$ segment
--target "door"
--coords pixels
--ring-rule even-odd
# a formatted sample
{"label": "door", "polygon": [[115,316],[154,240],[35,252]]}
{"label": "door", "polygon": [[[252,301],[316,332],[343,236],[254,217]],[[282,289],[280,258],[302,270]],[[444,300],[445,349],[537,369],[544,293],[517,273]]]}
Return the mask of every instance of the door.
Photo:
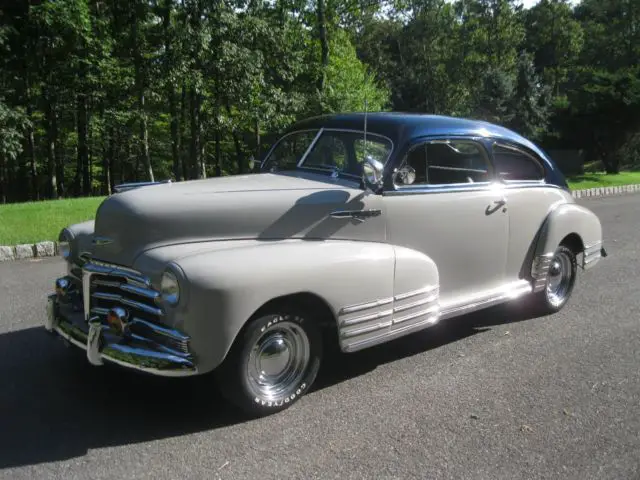
{"label": "door", "polygon": [[388,224],[388,239],[391,244],[408,247],[424,253],[436,263],[439,272],[440,304],[443,310],[474,301],[490,291],[504,285],[509,233],[508,211],[502,187],[494,181],[493,172],[485,149],[481,144],[470,139],[437,139],[418,142],[411,147],[400,165],[400,174],[396,176],[393,190],[386,191],[384,198]]}

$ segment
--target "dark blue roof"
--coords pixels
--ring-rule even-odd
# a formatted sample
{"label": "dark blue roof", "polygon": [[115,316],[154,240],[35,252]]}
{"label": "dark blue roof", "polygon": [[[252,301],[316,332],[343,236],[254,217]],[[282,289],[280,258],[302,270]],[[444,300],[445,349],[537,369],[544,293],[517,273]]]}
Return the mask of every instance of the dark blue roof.
{"label": "dark blue roof", "polygon": [[[504,127],[484,121],[439,115],[393,112],[372,112],[367,114],[367,130],[373,133],[377,133],[388,137],[395,142],[403,141],[415,137],[430,135],[474,135],[497,138],[513,141],[531,149],[540,155],[546,157],[536,145],[517,133]],[[360,131],[364,129],[364,112],[329,114],[308,118],[295,123],[288,131],[319,127],[352,129]]]}
{"label": "dark blue roof", "polygon": [[[432,135],[468,135],[505,140],[518,144],[529,149],[543,159],[549,168],[547,182],[566,186],[566,181],[553,161],[545,152],[532,142],[521,135],[507,128],[489,122],[473,119],[439,115],[395,112],[372,112],[367,114],[367,131],[385,136],[391,139],[397,147],[413,138]],[[364,112],[352,112],[321,115],[299,121],[289,128],[288,131],[307,129],[331,128],[364,131]]]}

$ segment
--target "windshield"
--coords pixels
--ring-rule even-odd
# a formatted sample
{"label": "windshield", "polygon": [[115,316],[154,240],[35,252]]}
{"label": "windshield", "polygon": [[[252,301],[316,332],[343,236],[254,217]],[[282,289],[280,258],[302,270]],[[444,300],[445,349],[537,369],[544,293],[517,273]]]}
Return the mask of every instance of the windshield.
{"label": "windshield", "polygon": [[392,146],[391,142],[384,138],[367,132],[365,152],[365,143],[364,132],[352,132],[324,130],[318,139],[314,141],[319,131],[304,131],[292,133],[282,138],[266,159],[263,165],[263,170],[270,171],[282,171],[300,168],[334,172],[360,177],[362,173],[362,164],[365,154],[384,164],[389,156]]}

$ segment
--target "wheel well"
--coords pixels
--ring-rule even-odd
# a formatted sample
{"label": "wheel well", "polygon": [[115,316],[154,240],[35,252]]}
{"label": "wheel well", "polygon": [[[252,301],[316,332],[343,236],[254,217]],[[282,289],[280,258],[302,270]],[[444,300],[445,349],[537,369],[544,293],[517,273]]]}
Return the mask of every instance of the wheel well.
{"label": "wheel well", "polygon": [[572,233],[563,238],[559,245],[563,245],[569,248],[577,255],[584,251],[584,245],[582,240],[580,236],[576,233]]}
{"label": "wheel well", "polygon": [[333,312],[327,302],[321,297],[315,294],[308,292],[299,292],[292,294],[284,295],[270,300],[257,309],[251,318],[255,318],[266,312],[271,311],[285,305],[292,305],[311,314],[313,320],[317,322],[323,332],[326,341],[338,345],[338,335],[337,322]]}
{"label": "wheel well", "polygon": [[274,298],[262,305],[255,313],[253,317],[257,316],[264,312],[269,311],[284,305],[293,305],[298,308],[303,309],[312,314],[315,320],[322,324],[331,324],[335,325],[335,318],[331,309],[324,299],[312,293],[306,292],[300,292]]}

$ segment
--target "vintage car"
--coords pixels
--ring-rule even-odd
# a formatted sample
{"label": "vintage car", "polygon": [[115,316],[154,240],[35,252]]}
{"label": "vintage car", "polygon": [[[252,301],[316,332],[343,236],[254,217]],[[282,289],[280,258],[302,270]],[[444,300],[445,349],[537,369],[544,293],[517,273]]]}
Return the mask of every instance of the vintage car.
{"label": "vintage car", "polygon": [[127,187],[104,200],[92,221],[69,226],[60,233],[60,250],[68,265],[67,274],[55,281],[55,292],[49,296],[46,328],[84,350],[91,365],[111,364],[156,375],[177,377],[209,373],[230,402],[257,416],[288,408],[311,388],[329,344],[344,352],[353,352],[422,330],[440,321],[519,298],[541,315],[556,312],[566,305],[575,284],[578,267],[590,269],[605,255],[601,224],[595,214],[575,202],[559,169],[539,147],[510,130],[485,122],[441,116],[391,113],[323,115],[298,122],[281,136],[264,158],[257,173],[201,180]]}

